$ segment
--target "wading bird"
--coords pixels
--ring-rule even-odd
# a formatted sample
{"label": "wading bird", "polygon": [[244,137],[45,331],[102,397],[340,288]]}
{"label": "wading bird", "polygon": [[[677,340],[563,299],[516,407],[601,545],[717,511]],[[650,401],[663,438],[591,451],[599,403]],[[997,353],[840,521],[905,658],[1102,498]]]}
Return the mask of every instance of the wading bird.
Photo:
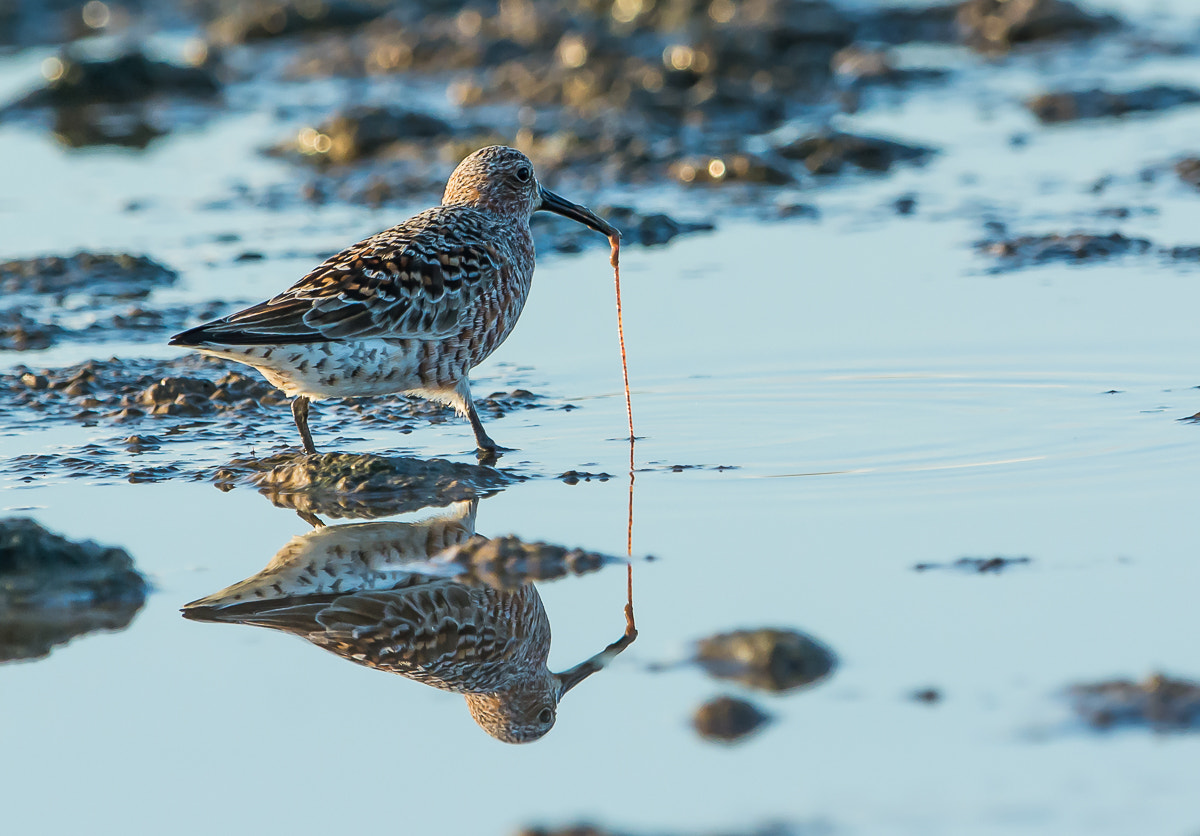
{"label": "wading bird", "polygon": [[361,397],[406,393],[450,405],[470,422],[481,457],[493,456],[498,447],[486,433],[471,398],[467,375],[505,340],[515,325],[529,293],[536,256],[529,224],[533,212],[545,210],[571,218],[613,239],[620,233],[596,214],[540,186],[528,157],[515,149],[492,145],[474,152],[460,163],[447,182],[442,204],[346,249],[321,264],[286,291],[262,303],[175,335],[169,343],[252,366],[292,399],[292,411],[306,453],[316,453],[308,425],[309,401],[325,398]]}

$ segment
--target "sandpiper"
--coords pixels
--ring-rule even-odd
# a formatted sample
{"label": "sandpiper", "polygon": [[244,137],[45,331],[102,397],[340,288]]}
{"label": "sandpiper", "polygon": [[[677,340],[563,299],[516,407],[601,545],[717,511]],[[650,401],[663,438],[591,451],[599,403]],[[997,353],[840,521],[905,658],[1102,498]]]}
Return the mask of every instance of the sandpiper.
{"label": "sandpiper", "polygon": [[597,654],[567,670],[554,674],[547,666],[551,640],[550,624],[537,589],[531,582],[505,589],[423,573],[434,559],[487,540],[474,535],[476,500],[459,504],[444,514],[417,522],[369,522],[322,527],[291,540],[259,574],[185,606],[184,615],[191,620],[263,626],[297,635],[345,659],[464,696],[471,716],[490,735],[505,742],[524,743],[543,737],[555,724],[558,705],[568,691],[609,664],[637,638],[629,617],[624,635]]}
{"label": "sandpiper", "polygon": [[492,456],[498,448],[486,432],[471,399],[467,375],[505,340],[517,322],[530,288],[536,256],[529,224],[532,214],[542,209],[571,218],[611,238],[621,233],[596,214],[540,186],[528,157],[506,146],[489,146],[466,157],[451,174],[441,204],[362,241],[331,257],[282,293],[262,303],[175,335],[169,342],[252,366],[292,399],[292,411],[306,453],[316,453],[307,422],[310,400],[405,393],[447,404],[469,420],[481,456]]}

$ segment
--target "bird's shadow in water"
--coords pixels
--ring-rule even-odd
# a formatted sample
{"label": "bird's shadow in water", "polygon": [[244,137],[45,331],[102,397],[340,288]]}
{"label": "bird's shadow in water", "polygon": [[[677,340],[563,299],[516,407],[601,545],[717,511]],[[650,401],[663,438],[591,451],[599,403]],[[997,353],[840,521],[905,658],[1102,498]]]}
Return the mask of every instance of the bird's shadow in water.
{"label": "bird's shadow in water", "polygon": [[474,720],[493,737],[512,744],[538,740],[554,726],[559,702],[568,691],[612,661],[637,638],[630,583],[623,634],[597,654],[560,674],[547,668],[551,636],[549,620],[534,581],[588,572],[626,560],[509,537],[492,540],[474,534],[478,500],[458,501],[443,513],[415,522],[380,521],[326,526],[313,514],[314,530],[291,539],[258,574],[184,606],[183,617],[198,621],[235,623],[266,627],[299,636],[350,661],[463,695]]}

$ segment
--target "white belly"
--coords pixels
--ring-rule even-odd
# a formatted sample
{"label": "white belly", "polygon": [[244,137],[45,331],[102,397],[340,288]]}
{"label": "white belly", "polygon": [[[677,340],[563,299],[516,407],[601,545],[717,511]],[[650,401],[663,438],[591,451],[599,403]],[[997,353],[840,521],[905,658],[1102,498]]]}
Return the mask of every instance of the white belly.
{"label": "white belly", "polygon": [[428,391],[418,374],[419,343],[415,341],[385,342],[381,340],[370,340],[271,346],[199,346],[198,350],[211,355],[229,359],[252,366],[260,371],[266,379],[290,397],[300,395],[313,399],[373,396],[409,392],[440,399],[438,390]]}

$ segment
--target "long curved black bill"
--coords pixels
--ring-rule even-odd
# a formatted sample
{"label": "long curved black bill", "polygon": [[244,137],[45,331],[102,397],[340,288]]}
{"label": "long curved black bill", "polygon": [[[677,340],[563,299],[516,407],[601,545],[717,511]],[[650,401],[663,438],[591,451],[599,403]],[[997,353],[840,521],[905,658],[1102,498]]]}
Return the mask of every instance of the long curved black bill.
{"label": "long curved black bill", "polygon": [[620,237],[620,231],[585,207],[571,202],[545,188],[541,188],[542,203],[540,209],[558,214],[583,224],[601,233],[607,237]]}

